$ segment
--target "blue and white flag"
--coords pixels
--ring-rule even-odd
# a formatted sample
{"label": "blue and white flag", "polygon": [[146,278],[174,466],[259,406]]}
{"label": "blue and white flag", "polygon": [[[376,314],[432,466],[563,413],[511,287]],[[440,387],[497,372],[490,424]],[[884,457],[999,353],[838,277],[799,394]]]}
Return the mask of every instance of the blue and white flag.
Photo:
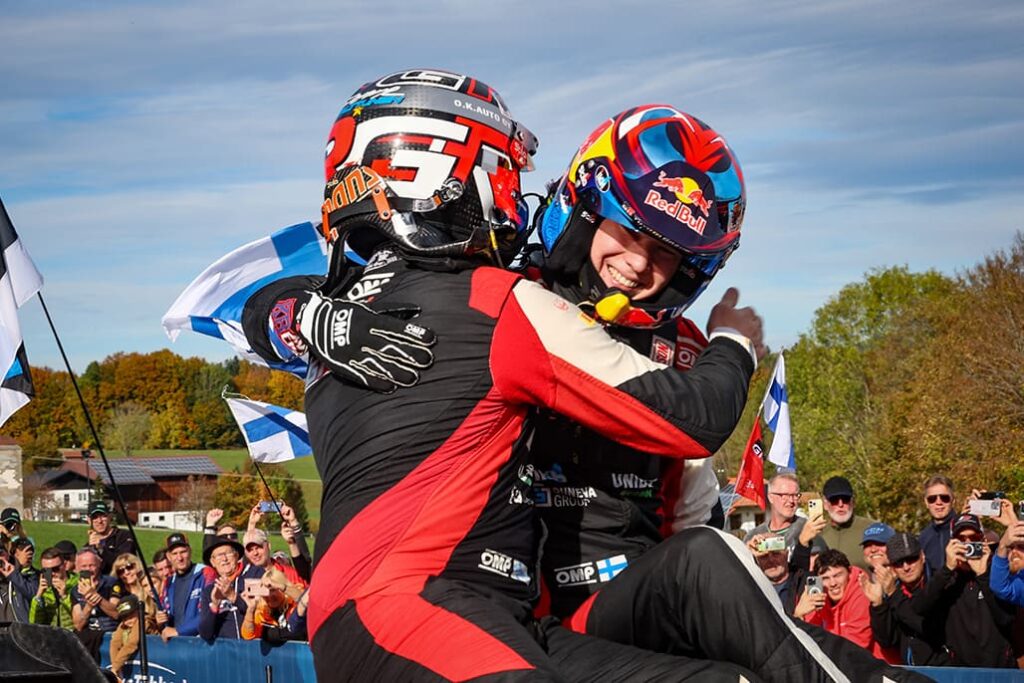
{"label": "blue and white flag", "polygon": [[4,424],[14,413],[29,402],[34,392],[18,316],[18,309],[41,290],[43,279],[20,240],[1,200],[0,203],[0,372],[4,373],[0,388],[0,425]]}
{"label": "blue and white flag", "polygon": [[796,469],[795,455],[792,440],[787,390],[786,386],[784,354],[780,352],[775,366],[773,375],[763,402],[762,407],[764,418],[769,428],[775,433],[768,455],[768,460],[778,466],[792,470]]}
{"label": "blue and white flag", "polygon": [[306,416],[301,412],[262,402],[239,398],[224,397],[233,416],[241,429],[252,459],[259,463],[280,463],[299,457],[311,455],[312,449],[309,438]]}
{"label": "blue and white flag", "polygon": [[325,275],[327,268],[327,248],[325,239],[313,223],[305,222],[282,229],[269,236],[245,245],[218,260],[199,275],[182,293],[163,317],[162,324],[169,338],[174,341],[183,329],[225,340],[245,359],[305,377],[307,364],[303,358],[269,364],[251,349],[242,331],[242,314],[245,303],[251,295],[270,282],[291,276]]}

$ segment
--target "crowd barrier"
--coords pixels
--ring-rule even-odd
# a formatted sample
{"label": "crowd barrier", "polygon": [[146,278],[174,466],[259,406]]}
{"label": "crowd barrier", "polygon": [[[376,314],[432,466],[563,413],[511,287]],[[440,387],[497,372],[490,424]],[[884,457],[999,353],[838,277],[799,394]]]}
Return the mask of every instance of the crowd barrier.
{"label": "crowd barrier", "polygon": [[[310,648],[306,642],[291,642],[272,646],[260,641],[220,639],[211,644],[197,637],[178,637],[164,643],[159,636],[148,636],[149,683],[316,683]],[[135,683],[141,681],[140,663],[137,654],[125,671],[125,681]],[[104,639],[102,649],[102,667],[109,667],[109,633]]]}
{"label": "crowd barrier", "polygon": [[[306,643],[294,642],[271,646],[261,642],[222,639],[210,644],[196,637],[174,638],[165,644],[158,636],[148,636],[148,642],[150,683],[316,683],[310,649]],[[920,667],[913,668],[941,683],[975,683],[979,681],[998,683],[1023,680],[1024,674],[1021,670]],[[134,683],[141,681],[139,668],[140,664],[136,657],[125,680]],[[109,635],[104,639],[102,664],[109,667]]]}

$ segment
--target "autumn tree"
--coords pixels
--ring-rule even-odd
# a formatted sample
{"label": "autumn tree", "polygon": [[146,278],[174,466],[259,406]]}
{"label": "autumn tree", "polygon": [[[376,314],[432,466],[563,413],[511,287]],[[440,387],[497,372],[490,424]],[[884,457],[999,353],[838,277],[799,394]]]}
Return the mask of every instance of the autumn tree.
{"label": "autumn tree", "polygon": [[122,451],[125,456],[130,456],[133,450],[141,448],[147,440],[152,424],[152,418],[148,410],[133,401],[128,401],[118,406],[112,410],[104,426],[103,435],[104,446]]}
{"label": "autumn tree", "polygon": [[[270,499],[266,488],[256,471],[256,467],[251,460],[247,460],[241,467],[221,476],[218,480],[215,498],[215,506],[224,510],[226,519],[242,529],[247,525],[250,511],[257,502]],[[301,486],[282,465],[262,464],[259,466],[276,499],[287,503],[295,510],[297,518],[304,527],[308,526],[309,519],[303,492]],[[281,521],[274,515],[269,515],[264,525],[268,530],[278,530]]]}

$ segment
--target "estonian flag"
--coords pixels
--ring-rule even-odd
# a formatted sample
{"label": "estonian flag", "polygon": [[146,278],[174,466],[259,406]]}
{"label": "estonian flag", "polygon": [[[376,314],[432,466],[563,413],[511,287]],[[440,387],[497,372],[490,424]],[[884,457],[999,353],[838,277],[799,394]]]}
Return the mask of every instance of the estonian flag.
{"label": "estonian flag", "polygon": [[262,402],[241,398],[224,397],[243,434],[252,459],[259,463],[279,463],[312,454],[305,413]]}
{"label": "estonian flag", "polygon": [[1,200],[0,203],[0,277],[0,371],[5,372],[0,388],[0,425],[4,424],[16,411],[28,403],[34,394],[29,368],[18,317],[18,310],[26,301],[39,292],[43,282],[42,278],[20,240]]}

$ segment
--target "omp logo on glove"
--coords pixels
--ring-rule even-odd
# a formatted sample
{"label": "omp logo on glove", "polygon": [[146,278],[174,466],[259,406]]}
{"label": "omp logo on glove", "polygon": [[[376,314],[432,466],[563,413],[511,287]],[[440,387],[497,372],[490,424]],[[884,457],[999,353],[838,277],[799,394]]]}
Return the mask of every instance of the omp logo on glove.
{"label": "omp logo on glove", "polygon": [[330,327],[332,334],[331,342],[333,347],[341,347],[348,346],[349,342],[351,315],[351,311],[347,309],[332,311],[332,319]]}

